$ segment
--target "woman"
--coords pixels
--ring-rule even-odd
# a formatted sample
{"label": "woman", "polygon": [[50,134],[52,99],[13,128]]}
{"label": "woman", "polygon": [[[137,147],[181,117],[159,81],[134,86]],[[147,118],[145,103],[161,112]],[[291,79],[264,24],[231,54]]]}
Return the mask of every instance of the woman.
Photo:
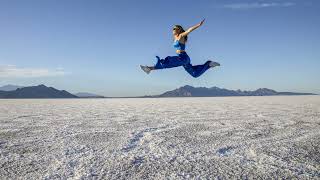
{"label": "woman", "polygon": [[185,45],[189,36],[187,35],[199,27],[204,23],[204,19],[200,23],[190,28],[186,31],[179,25],[175,25],[173,29],[174,43],[173,45],[176,50],[177,56],[168,56],[164,59],[160,59],[157,55],[157,62],[155,66],[144,66],[140,65],[143,71],[147,73],[148,74],[153,70],[183,66],[186,71],[192,76],[196,78],[203,74],[205,71],[212,67],[219,66],[220,66],[220,64],[216,62],[210,61],[210,60],[205,63],[202,65],[197,65],[193,66],[190,62],[190,59],[185,50]]}

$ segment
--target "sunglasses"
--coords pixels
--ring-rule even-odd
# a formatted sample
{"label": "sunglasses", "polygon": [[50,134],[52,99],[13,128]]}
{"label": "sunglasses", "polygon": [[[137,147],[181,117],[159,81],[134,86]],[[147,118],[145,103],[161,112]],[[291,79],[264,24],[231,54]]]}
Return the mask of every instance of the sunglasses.
{"label": "sunglasses", "polygon": [[177,27],[173,28],[173,30],[179,30],[179,28],[175,28]]}

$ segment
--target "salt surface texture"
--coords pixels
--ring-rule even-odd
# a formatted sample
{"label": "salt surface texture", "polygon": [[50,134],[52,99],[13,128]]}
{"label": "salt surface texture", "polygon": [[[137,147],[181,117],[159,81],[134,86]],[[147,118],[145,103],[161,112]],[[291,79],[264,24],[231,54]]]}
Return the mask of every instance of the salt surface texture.
{"label": "salt surface texture", "polygon": [[218,97],[204,98],[104,99],[52,99],[0,100],[0,179],[40,179],[69,178],[76,179],[80,178],[89,179],[117,179],[152,178],[161,179],[165,178],[174,179],[199,178],[222,179],[283,178],[315,179],[320,178],[320,96],[273,96],[271,97]]}

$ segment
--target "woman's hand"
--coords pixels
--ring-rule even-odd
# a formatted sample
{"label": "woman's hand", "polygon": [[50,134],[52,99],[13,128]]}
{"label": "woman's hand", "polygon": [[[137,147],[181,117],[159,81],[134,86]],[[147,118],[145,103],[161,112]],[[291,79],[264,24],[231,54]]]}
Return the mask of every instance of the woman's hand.
{"label": "woman's hand", "polygon": [[198,28],[199,27],[204,23],[205,19],[204,18],[201,22],[194,26],[190,28],[186,31],[180,34],[181,38],[182,37],[186,36],[194,30]]}
{"label": "woman's hand", "polygon": [[200,26],[204,23],[205,19],[203,19],[198,25]]}

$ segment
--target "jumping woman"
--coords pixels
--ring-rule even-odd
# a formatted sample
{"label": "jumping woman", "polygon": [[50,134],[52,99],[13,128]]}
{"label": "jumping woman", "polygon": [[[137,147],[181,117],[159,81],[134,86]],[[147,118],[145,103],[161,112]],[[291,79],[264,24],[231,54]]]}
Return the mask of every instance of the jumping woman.
{"label": "jumping woman", "polygon": [[212,67],[219,66],[221,65],[219,63],[208,60],[207,62],[202,65],[197,65],[193,66],[190,62],[190,59],[188,55],[185,50],[185,45],[189,36],[187,35],[199,27],[204,23],[204,19],[200,23],[190,28],[186,31],[179,25],[175,25],[173,28],[173,34],[174,40],[173,47],[177,49],[176,50],[177,56],[167,56],[166,58],[162,59],[161,59],[157,56],[156,55],[157,61],[157,63],[153,66],[144,66],[140,65],[141,69],[148,74],[153,70],[154,70],[177,67],[179,66],[183,66],[186,71],[192,76],[196,78],[203,74],[205,71]]}

